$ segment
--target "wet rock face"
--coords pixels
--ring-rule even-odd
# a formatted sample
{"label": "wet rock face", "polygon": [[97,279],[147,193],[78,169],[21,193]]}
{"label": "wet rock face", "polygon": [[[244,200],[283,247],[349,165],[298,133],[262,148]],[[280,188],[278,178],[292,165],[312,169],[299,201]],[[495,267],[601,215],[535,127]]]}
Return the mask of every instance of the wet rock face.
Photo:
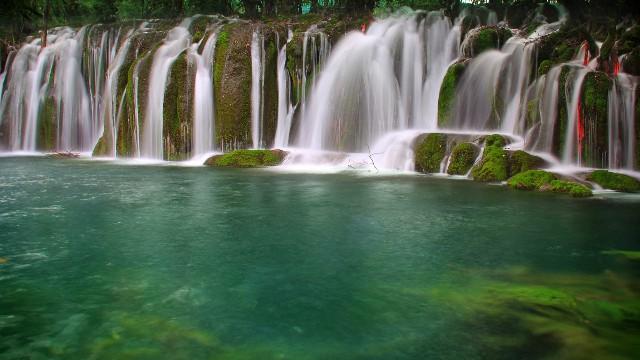
{"label": "wet rock face", "polygon": [[468,61],[461,61],[452,65],[448,68],[442,83],[438,100],[438,126],[445,127],[447,126],[452,115],[453,108],[455,103],[456,91],[457,86],[464,72],[467,62]]}
{"label": "wet rock face", "polygon": [[478,55],[487,50],[494,49],[500,49],[501,47],[512,35],[511,31],[507,28],[495,26],[486,26],[484,27],[476,28],[469,31],[465,40],[462,45],[462,50],[463,56],[471,58]]}
{"label": "wet rock face", "polygon": [[488,182],[504,181],[508,178],[509,170],[508,154],[504,147],[506,145],[506,141],[504,137],[500,135],[490,135],[485,138],[484,143],[484,149],[482,158],[478,164],[472,169],[472,176],[475,181]]}
{"label": "wet rock face", "polygon": [[447,168],[447,173],[451,175],[466,175],[469,171],[473,165],[479,153],[479,149],[475,144],[469,143],[460,143],[453,148],[449,164]]}

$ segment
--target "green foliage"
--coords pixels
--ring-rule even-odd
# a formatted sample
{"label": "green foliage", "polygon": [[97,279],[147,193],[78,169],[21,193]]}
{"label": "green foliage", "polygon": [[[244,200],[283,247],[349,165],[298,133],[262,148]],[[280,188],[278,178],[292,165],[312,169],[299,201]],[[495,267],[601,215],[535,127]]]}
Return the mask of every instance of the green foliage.
{"label": "green foliage", "polygon": [[452,151],[451,158],[449,165],[447,169],[447,173],[451,175],[465,175],[473,165],[474,162],[479,152],[476,146],[470,143],[462,143],[455,146]]}
{"label": "green foliage", "polygon": [[415,166],[417,171],[428,173],[438,173],[440,170],[440,165],[445,155],[446,149],[446,135],[437,133],[427,135],[417,148],[415,156]]}
{"label": "green foliage", "polygon": [[640,191],[640,181],[630,176],[612,172],[605,170],[595,170],[587,176],[587,180],[596,183],[604,188],[624,192],[636,192]]}
{"label": "green foliage", "polygon": [[213,156],[206,161],[205,165],[217,167],[251,168],[256,167],[275,166],[281,164],[287,154],[283,151],[279,150],[237,150],[226,154]]}
{"label": "green foliage", "polygon": [[485,182],[503,181],[508,178],[508,154],[503,148],[506,144],[506,140],[500,135],[493,134],[485,138],[485,146],[482,159],[472,170],[473,180]]}

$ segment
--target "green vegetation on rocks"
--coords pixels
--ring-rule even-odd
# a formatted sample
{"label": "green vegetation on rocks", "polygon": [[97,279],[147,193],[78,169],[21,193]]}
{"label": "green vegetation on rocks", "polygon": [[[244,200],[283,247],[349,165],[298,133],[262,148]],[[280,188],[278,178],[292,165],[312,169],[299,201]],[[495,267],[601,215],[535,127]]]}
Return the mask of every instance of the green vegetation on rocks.
{"label": "green vegetation on rocks", "polygon": [[228,153],[220,155],[216,155],[211,157],[205,161],[205,165],[217,167],[251,168],[256,167],[275,166],[281,164],[287,153],[281,150],[238,150]]}
{"label": "green vegetation on rocks", "polygon": [[192,110],[193,106],[192,102],[194,78],[195,73],[191,68],[186,52],[182,52],[172,65],[164,97],[163,112],[163,136],[164,158],[167,160],[183,160],[189,158],[191,153],[192,125]]}
{"label": "green vegetation on rocks", "polygon": [[39,114],[38,123],[37,150],[41,151],[51,151],[56,149],[57,135],[57,109],[55,99],[52,97],[46,97],[44,101],[43,108]]}
{"label": "green vegetation on rocks", "polygon": [[511,188],[519,190],[538,191],[546,192],[565,193],[572,195],[574,197],[588,197],[592,196],[592,191],[582,184],[558,179],[556,175],[542,170],[530,170],[517,174],[508,180],[507,185]]}
{"label": "green vegetation on rocks", "polygon": [[447,169],[447,173],[451,175],[463,175],[467,174],[470,168],[472,167],[479,152],[478,148],[474,144],[470,143],[460,143],[453,148],[451,155],[451,159],[449,165]]}
{"label": "green vegetation on rocks", "polygon": [[220,33],[217,40],[214,64],[214,83],[216,123],[216,144],[224,149],[231,149],[248,146],[251,140],[251,106],[250,102],[251,84],[251,60],[250,47],[252,32],[252,28],[243,24],[227,24]]}
{"label": "green vegetation on rocks", "polygon": [[509,152],[509,175],[510,177],[522,172],[526,171],[540,168],[544,166],[546,162],[541,158],[537,156],[533,155],[521,150],[518,150],[513,152]]}
{"label": "green vegetation on rocks", "polygon": [[438,126],[446,126],[451,116],[455,100],[456,90],[457,85],[465,69],[465,62],[459,62],[450,66],[447,71],[444,78],[440,89],[438,101]]}
{"label": "green vegetation on rocks", "polygon": [[640,191],[640,181],[630,176],[612,172],[605,170],[595,170],[587,176],[587,180],[596,183],[604,188],[624,192],[636,192]]}
{"label": "green vegetation on rocks", "polygon": [[489,26],[488,26],[472,30],[468,33],[467,42],[463,49],[463,55],[467,57],[474,57],[487,50],[494,49],[498,49],[513,35],[509,29],[503,27]]}
{"label": "green vegetation on rocks", "polygon": [[440,172],[440,165],[446,153],[446,135],[438,133],[433,133],[427,135],[417,147],[415,155],[415,166],[416,170],[425,173],[436,173]]}
{"label": "green vegetation on rocks", "polygon": [[606,159],[608,152],[608,97],[612,84],[611,80],[605,72],[589,72],[585,77],[583,87],[583,97],[582,108],[585,133],[585,137],[582,142],[582,163],[587,166],[598,167],[606,167],[607,163]]}
{"label": "green vegetation on rocks", "polygon": [[481,161],[472,169],[472,176],[475,181],[489,182],[502,181],[506,180],[508,177],[508,156],[507,151],[503,149],[506,144],[506,140],[500,135],[490,135],[485,138],[485,145]]}

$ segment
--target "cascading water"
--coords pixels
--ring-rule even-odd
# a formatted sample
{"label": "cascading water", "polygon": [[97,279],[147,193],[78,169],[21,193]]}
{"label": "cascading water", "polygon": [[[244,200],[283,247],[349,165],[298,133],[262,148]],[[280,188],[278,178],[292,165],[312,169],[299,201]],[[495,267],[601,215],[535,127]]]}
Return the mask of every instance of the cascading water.
{"label": "cascading water", "polygon": [[200,43],[196,43],[192,45],[190,53],[196,63],[197,68],[195,80],[194,103],[193,157],[195,158],[214,151],[215,128],[215,124],[213,76],[212,72],[214,55],[218,32],[216,27],[206,39],[202,39],[205,43],[201,54],[197,53]]}
{"label": "cascading water", "polygon": [[609,160],[608,167],[614,169],[626,169],[633,170],[636,160],[636,155],[635,150],[637,146],[635,136],[636,132],[635,117],[635,111],[636,91],[638,82],[638,78],[622,73],[618,73],[614,80],[613,86],[609,92],[608,103],[608,130]]}
{"label": "cascading water", "polygon": [[[293,118],[294,108],[290,98],[291,96],[291,80],[289,75],[286,70],[286,58],[287,44],[292,40],[293,34],[289,28],[287,39],[278,52],[277,65],[278,99],[277,127],[274,142],[274,147],[279,148],[288,146],[292,119]],[[277,33],[277,45],[279,48],[279,36]]]}
{"label": "cascading water", "polygon": [[[301,99],[300,101],[301,115],[302,120],[306,117],[306,110],[308,94],[308,90],[314,88],[321,70],[323,69],[331,51],[331,46],[327,35],[317,25],[313,25],[305,31],[303,39],[302,68],[302,80],[300,84],[300,89]],[[308,83],[308,72],[311,77],[311,83]]]}
{"label": "cascading water", "polygon": [[187,18],[177,26],[170,30],[165,39],[163,45],[158,48],[154,55],[150,73],[148,97],[145,113],[144,126],[142,130],[141,157],[152,159],[163,159],[163,113],[164,97],[169,71],[173,63],[181,53],[185,51],[191,43],[191,36],[188,30],[193,18]]}
{"label": "cascading water", "polygon": [[259,28],[253,32],[251,46],[252,81],[251,90],[251,129],[253,148],[259,149],[264,147],[263,138],[263,125],[264,103],[264,85],[265,61],[264,38]]}
{"label": "cascading water", "polygon": [[[427,128],[436,124],[436,107],[440,84],[448,66],[458,56],[459,28],[451,26],[450,21],[439,12],[428,14],[425,20],[417,14],[408,17],[402,16],[393,17],[373,23],[365,34],[354,32],[347,34],[335,48],[313,91],[308,112],[303,112],[303,121],[300,128],[299,143],[301,147],[318,150],[365,151],[388,132],[413,128]],[[421,48],[425,47],[434,51],[427,56],[427,65],[423,64]]]}

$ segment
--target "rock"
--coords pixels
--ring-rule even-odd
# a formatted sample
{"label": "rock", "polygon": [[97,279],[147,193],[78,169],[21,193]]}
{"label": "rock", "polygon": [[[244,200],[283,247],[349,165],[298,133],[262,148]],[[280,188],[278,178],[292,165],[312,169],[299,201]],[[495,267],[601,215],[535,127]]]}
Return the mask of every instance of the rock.
{"label": "rock", "polygon": [[545,160],[537,156],[533,155],[521,150],[516,150],[518,151],[508,152],[509,172],[509,178],[519,173],[535,169],[539,169],[547,164]]}
{"label": "rock", "polygon": [[640,191],[640,181],[630,176],[612,172],[605,170],[597,170],[590,173],[586,178],[588,180],[596,183],[604,188],[624,192],[636,192]]}
{"label": "rock", "polygon": [[508,156],[507,151],[503,149],[506,144],[506,140],[500,135],[490,135],[485,138],[484,149],[482,159],[472,170],[472,176],[475,181],[489,182],[502,181],[506,180],[508,177]]}
{"label": "rock", "polygon": [[473,165],[478,155],[479,151],[478,147],[471,143],[460,143],[453,148],[450,159],[449,165],[447,169],[447,173],[451,175],[466,175],[469,171],[469,170]]}
{"label": "rock", "polygon": [[541,170],[528,170],[514,176],[507,181],[507,185],[511,188],[519,190],[538,191],[545,192],[566,193],[571,195],[574,197],[588,197],[592,196],[592,191],[585,186],[576,182],[561,180],[554,174]]}
{"label": "rock", "polygon": [[445,134],[435,133],[427,135],[418,146],[415,153],[415,169],[420,172],[427,173],[440,173],[440,165],[446,153],[446,142],[447,138]]}
{"label": "rock", "polygon": [[469,31],[462,45],[462,52],[463,56],[471,58],[487,50],[494,49],[500,49],[503,44],[512,36],[512,32],[507,28],[495,26],[486,26],[478,28]]}
{"label": "rock", "polygon": [[446,126],[451,117],[456,95],[456,88],[458,83],[464,72],[466,65],[466,61],[459,61],[449,67],[446,73],[441,86],[438,101],[438,127]]}
{"label": "rock", "polygon": [[582,155],[581,163],[586,166],[602,168],[608,166],[608,103],[609,91],[612,86],[612,81],[606,73],[602,72],[589,72],[585,77],[583,85],[583,91],[582,106],[584,137],[582,141],[581,151]]}
{"label": "rock", "polygon": [[280,165],[283,161],[287,154],[287,152],[277,149],[272,150],[238,150],[225,154],[212,156],[205,161],[204,165],[216,167],[249,168],[272,166]]}
{"label": "rock", "polygon": [[629,74],[636,76],[640,76],[640,46],[636,46],[634,49],[625,55],[621,63],[622,71]]}
{"label": "rock", "polygon": [[67,152],[54,152],[56,153],[47,154],[48,159],[49,158],[58,159],[68,159],[79,158],[80,154],[79,153]]}

